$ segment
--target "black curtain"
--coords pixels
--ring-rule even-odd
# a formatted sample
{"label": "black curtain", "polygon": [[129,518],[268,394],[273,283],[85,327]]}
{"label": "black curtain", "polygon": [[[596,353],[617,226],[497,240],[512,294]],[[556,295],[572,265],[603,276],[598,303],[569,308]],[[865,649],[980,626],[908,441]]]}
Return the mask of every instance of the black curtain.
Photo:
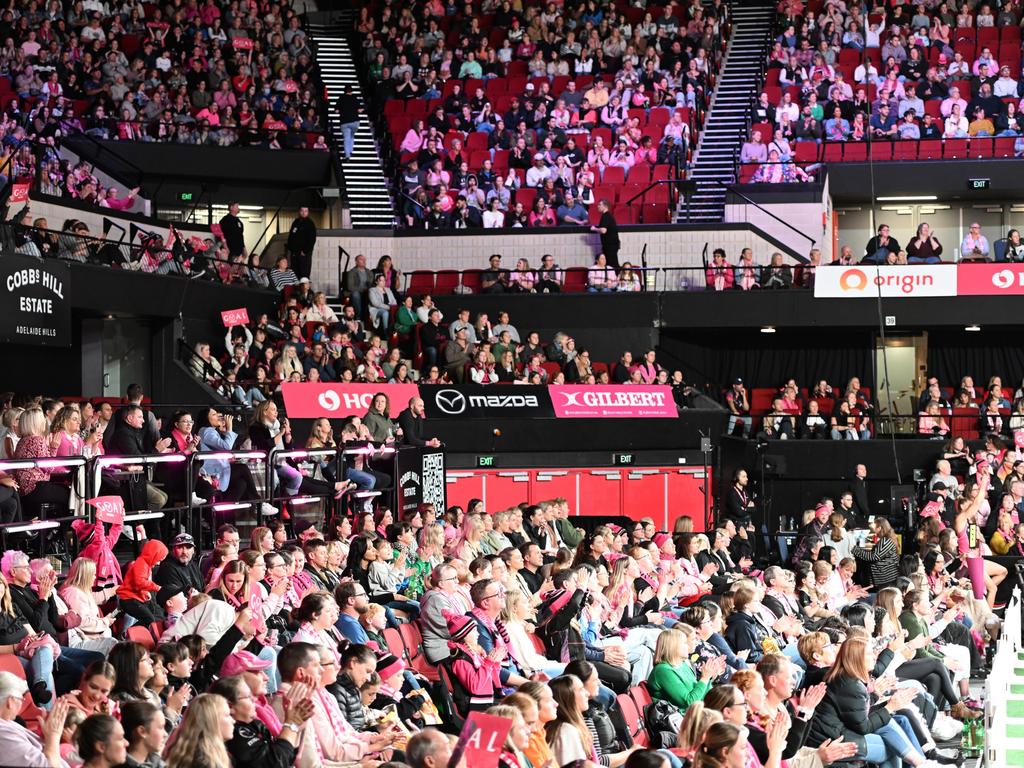
{"label": "black curtain", "polygon": [[1024,376],[1024,347],[1019,330],[1013,329],[984,330],[980,332],[952,331],[945,328],[929,332],[928,343],[928,363],[929,375],[937,376],[942,386],[956,388],[963,376],[968,375],[974,379],[975,387],[985,387],[991,377],[997,375],[1001,377],[1004,390],[1009,389],[1008,398],[1019,387]]}
{"label": "black curtain", "polygon": [[843,390],[851,377],[858,376],[864,386],[874,389],[872,357],[873,331],[869,329],[779,329],[775,334],[764,334],[756,329],[698,330],[668,329],[662,332],[659,357],[665,367],[681,369],[687,382],[715,397],[737,377],[743,378],[748,390],[759,387],[776,387],[793,377],[801,387],[811,388],[821,378]]}

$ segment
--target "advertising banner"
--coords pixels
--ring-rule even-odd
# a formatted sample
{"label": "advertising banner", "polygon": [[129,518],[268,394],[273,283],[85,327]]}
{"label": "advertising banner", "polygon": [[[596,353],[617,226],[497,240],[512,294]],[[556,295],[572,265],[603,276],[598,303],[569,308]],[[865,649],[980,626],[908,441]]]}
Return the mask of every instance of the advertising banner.
{"label": "advertising banner", "polygon": [[585,386],[563,385],[549,387],[556,417],[561,418],[677,418],[678,412],[669,386],[655,385],[603,385]]}
{"label": "advertising banner", "polygon": [[430,420],[518,418],[676,418],[678,413],[670,387],[657,385],[561,385],[545,386],[465,384],[461,385],[361,384],[285,382],[281,387],[287,413],[290,418],[344,418],[350,415],[365,415],[375,394],[383,392],[390,400],[390,417],[395,420],[413,396],[423,398],[426,418]]}
{"label": "advertising banner", "polygon": [[66,347],[71,345],[70,273],[68,265],[55,260],[42,260],[15,254],[6,254],[0,262],[0,284],[3,288],[0,304],[0,341],[25,344]]}
{"label": "advertising banner", "polygon": [[546,386],[503,386],[467,384],[458,386],[432,385],[421,385],[419,390],[424,402],[426,416],[431,419],[470,418],[551,418],[554,414],[551,397]]}
{"label": "advertising banner", "polygon": [[283,383],[281,387],[287,413],[290,418],[344,418],[351,415],[364,416],[369,409],[373,396],[377,393],[383,393],[389,398],[391,410],[390,415],[394,420],[407,406],[409,399],[418,394],[418,387],[413,384],[372,384],[306,383]]}
{"label": "advertising banner", "polygon": [[1024,264],[1019,263],[1002,262],[998,263],[970,263],[957,265],[958,295],[985,295],[989,296],[1010,295],[1024,295]]}
{"label": "advertising banner", "polygon": [[399,489],[399,505],[402,512],[418,508],[421,504],[431,503],[438,509],[446,509],[446,478],[444,453],[442,448],[421,448],[404,446],[398,451],[395,472]]}
{"label": "advertising banner", "polygon": [[867,265],[823,267],[816,270],[814,292],[815,298],[858,298],[877,299],[880,295],[884,298],[940,297],[957,295],[958,267],[948,264],[916,265],[882,266]]}

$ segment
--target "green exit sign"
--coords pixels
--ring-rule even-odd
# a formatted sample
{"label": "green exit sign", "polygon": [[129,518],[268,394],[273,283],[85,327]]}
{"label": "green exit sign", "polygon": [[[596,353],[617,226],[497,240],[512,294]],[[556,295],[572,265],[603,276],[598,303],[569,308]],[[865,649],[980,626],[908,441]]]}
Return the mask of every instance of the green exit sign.
{"label": "green exit sign", "polygon": [[180,202],[191,202],[193,199],[194,192],[182,192],[179,196]]}
{"label": "green exit sign", "polygon": [[612,459],[614,466],[629,466],[635,464],[635,455],[627,453],[614,453]]}
{"label": "green exit sign", "polygon": [[479,455],[477,458],[477,467],[482,468],[494,468],[497,464],[495,455]]}
{"label": "green exit sign", "polygon": [[973,190],[986,190],[991,188],[991,180],[987,178],[973,178],[969,180],[969,188]]}

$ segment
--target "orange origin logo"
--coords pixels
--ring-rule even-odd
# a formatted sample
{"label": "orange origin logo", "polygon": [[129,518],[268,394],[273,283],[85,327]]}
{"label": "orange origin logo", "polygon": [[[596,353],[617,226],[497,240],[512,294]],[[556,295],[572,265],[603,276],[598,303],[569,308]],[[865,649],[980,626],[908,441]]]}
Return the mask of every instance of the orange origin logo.
{"label": "orange origin logo", "polygon": [[848,269],[843,272],[839,279],[839,285],[842,291],[861,291],[868,285],[868,277],[861,269]]}

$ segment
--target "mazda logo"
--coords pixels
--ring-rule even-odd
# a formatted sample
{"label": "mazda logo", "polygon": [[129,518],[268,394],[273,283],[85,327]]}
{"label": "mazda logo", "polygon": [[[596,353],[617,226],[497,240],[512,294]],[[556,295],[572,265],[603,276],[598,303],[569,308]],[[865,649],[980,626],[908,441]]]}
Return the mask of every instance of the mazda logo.
{"label": "mazda logo", "polygon": [[457,415],[463,413],[466,409],[467,405],[465,396],[461,393],[452,389],[445,389],[436,393],[435,398],[435,402],[438,408],[443,412],[450,415]]}

